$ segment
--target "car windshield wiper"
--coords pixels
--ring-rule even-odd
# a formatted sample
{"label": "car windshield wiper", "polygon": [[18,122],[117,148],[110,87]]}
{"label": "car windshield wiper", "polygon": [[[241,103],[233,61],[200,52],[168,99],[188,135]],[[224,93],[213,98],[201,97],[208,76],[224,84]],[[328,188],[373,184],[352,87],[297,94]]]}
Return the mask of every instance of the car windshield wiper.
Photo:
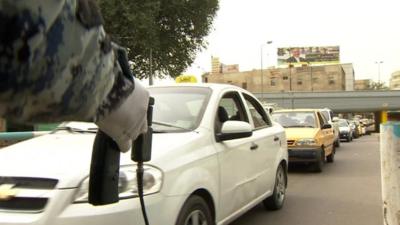
{"label": "car windshield wiper", "polygon": [[63,127],[58,127],[54,129],[51,133],[54,133],[58,131],[67,131],[72,133],[76,132],[81,133],[97,133],[97,128],[81,129],[68,126],[61,126]]}
{"label": "car windshield wiper", "polygon": [[[193,130],[184,127],[178,126],[176,125],[163,122],[156,121],[152,121],[153,124],[159,125],[167,127],[176,128],[187,131],[191,131]],[[157,132],[156,130],[155,132]]]}

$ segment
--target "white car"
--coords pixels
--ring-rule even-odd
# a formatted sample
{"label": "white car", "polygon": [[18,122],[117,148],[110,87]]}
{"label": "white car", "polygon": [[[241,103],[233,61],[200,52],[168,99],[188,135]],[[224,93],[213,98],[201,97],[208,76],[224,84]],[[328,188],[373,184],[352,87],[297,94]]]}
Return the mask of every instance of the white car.
{"label": "white car", "polygon": [[320,109],[320,111],[324,117],[328,122],[330,125],[331,123],[334,133],[334,143],[335,147],[340,147],[340,133],[338,121],[340,119],[337,117],[333,117],[333,113],[331,109],[327,108],[322,108],[324,109]]}
{"label": "white car", "polygon": [[[144,184],[145,201],[149,220],[151,225],[227,224],[262,201],[267,209],[280,209],[284,202],[287,183],[287,146],[284,130],[279,124],[272,122],[258,100],[247,91],[230,85],[197,84],[189,85],[154,87],[148,88],[155,100],[153,129],[154,130],[152,160],[145,165]],[[138,197],[134,164],[130,159],[130,154],[122,154],[119,182],[120,199],[118,203],[104,206],[93,206],[88,203],[88,179],[92,147],[96,128],[93,124],[87,123],[70,122],[50,134],[19,143],[0,150],[0,224],[15,225],[29,224],[68,225],[137,225],[144,224]]]}

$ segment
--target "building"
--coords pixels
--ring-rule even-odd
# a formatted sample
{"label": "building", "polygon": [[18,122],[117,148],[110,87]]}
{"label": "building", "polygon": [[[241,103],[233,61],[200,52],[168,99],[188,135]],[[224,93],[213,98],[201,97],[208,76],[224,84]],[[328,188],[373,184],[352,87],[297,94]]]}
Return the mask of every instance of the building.
{"label": "building", "polygon": [[239,65],[237,64],[233,64],[229,65],[223,64],[221,63],[218,57],[211,57],[212,71],[213,74],[225,73],[238,72],[239,72]]}
{"label": "building", "polygon": [[352,64],[342,64],[318,66],[310,66],[304,65],[299,67],[279,68],[272,68],[260,70],[243,71],[243,72],[238,71],[236,72],[232,71],[224,73],[223,71],[214,69],[215,65],[221,64],[217,62],[217,58],[212,58],[212,72],[204,74],[202,78],[203,82],[216,83],[229,83],[246,89],[253,93],[270,92],[309,91],[349,91],[353,90],[354,84],[354,70]]}
{"label": "building", "polygon": [[369,90],[371,88],[372,80],[370,79],[363,79],[359,80],[355,80],[354,86],[355,90]]}
{"label": "building", "polygon": [[392,90],[400,90],[400,71],[397,71],[391,74],[391,75],[389,87]]}

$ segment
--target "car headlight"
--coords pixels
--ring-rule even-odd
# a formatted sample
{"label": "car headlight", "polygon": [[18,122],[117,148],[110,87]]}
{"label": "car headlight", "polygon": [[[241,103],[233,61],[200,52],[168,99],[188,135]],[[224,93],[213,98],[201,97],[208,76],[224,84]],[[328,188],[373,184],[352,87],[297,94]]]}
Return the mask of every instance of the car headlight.
{"label": "car headlight", "polygon": [[301,139],[297,140],[296,144],[299,145],[317,145],[317,143],[315,139],[311,138],[307,138],[305,139]]}
{"label": "car headlight", "polygon": [[[119,182],[118,184],[119,198],[122,199],[137,197],[138,193],[136,173],[136,166],[121,166],[119,173]],[[143,184],[143,191],[144,195],[148,195],[156,193],[160,191],[162,183],[162,173],[159,169],[149,166],[144,165]],[[89,176],[82,181],[80,186],[75,196],[74,203],[79,203],[88,202],[89,180]]]}

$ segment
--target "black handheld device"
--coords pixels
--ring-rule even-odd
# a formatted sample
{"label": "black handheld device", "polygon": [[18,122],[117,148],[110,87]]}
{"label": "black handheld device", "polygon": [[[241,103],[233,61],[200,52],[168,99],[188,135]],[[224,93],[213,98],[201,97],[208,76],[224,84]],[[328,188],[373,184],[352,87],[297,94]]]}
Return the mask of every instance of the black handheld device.
{"label": "black handheld device", "polygon": [[119,171],[120,161],[120,152],[118,146],[114,140],[102,131],[98,130],[94,143],[93,148],[90,171],[89,186],[89,203],[95,205],[103,205],[115,203],[119,201],[118,192]]}

